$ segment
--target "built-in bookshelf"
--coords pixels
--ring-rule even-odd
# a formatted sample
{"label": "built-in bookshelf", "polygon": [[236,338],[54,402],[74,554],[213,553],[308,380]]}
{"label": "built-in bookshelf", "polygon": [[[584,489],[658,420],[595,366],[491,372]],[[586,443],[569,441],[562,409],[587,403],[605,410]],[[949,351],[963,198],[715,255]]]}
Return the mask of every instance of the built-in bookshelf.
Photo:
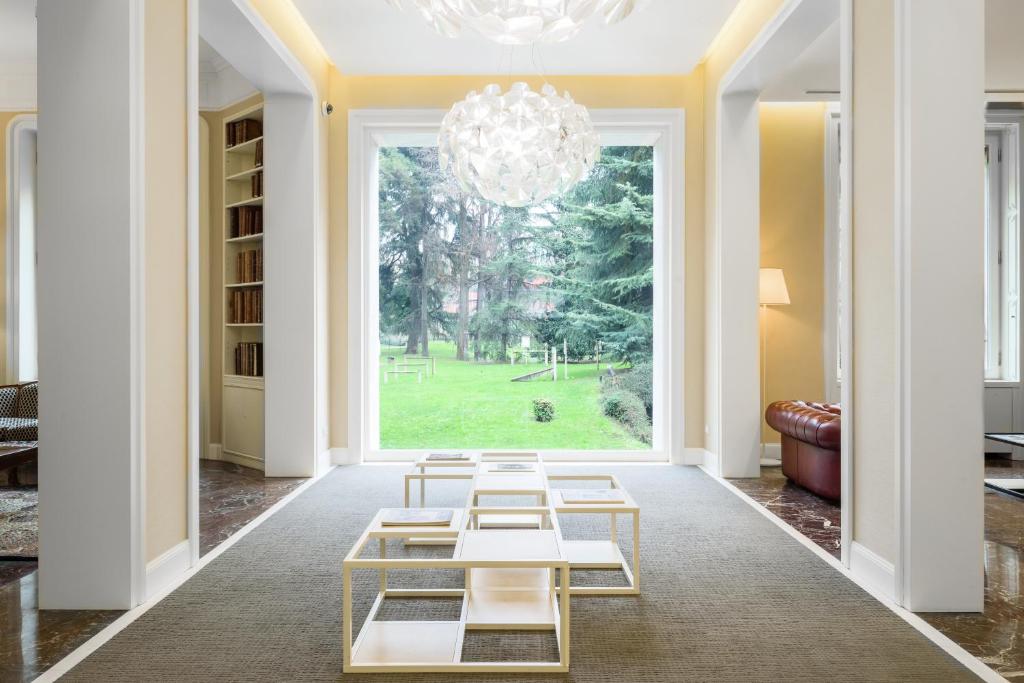
{"label": "built-in bookshelf", "polygon": [[224,378],[222,400],[223,454],[226,460],[263,469],[264,423],[263,341],[264,337],[263,292],[265,281],[263,270],[264,224],[263,150],[264,138],[262,104],[225,119],[224,126],[223,168],[224,172],[223,199],[224,203],[223,332],[224,347],[223,366]]}

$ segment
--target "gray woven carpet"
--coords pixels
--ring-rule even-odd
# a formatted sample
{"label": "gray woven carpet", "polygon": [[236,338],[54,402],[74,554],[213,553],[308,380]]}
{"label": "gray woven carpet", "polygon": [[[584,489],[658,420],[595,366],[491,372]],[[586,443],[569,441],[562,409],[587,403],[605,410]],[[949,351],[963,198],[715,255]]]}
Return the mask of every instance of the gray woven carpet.
{"label": "gray woven carpet", "polygon": [[[700,470],[680,467],[610,467],[643,507],[641,540],[643,593],[640,597],[574,597],[572,607],[572,661],[569,675],[341,675],[341,560],[377,507],[401,505],[401,467],[353,466],[330,473],[66,675],[70,681],[447,681],[451,680],[623,682],[736,681],[974,681],[973,676],[943,652]],[[467,638],[465,655],[475,658],[496,643],[544,660],[554,654],[544,634],[527,634],[506,642],[486,633]],[[384,618],[446,619],[454,606],[447,600],[385,606]],[[431,504],[461,504],[465,481],[432,488]],[[564,524],[567,538],[606,533],[597,519],[587,523],[582,516]],[[372,576],[357,587],[356,625],[376,590]],[[457,584],[458,575],[439,578]]]}

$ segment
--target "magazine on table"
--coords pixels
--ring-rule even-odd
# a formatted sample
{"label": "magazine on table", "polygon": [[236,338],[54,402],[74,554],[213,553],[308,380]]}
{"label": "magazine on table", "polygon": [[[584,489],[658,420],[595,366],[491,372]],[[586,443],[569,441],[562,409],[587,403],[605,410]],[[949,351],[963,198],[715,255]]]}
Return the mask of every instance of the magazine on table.
{"label": "magazine on table", "polygon": [[561,494],[562,500],[567,504],[621,504],[625,502],[624,494],[621,489],[562,489]]}
{"label": "magazine on table", "polygon": [[521,463],[501,463],[496,465],[493,471],[508,472],[534,472],[535,468],[533,464]]}
{"label": "magazine on table", "polygon": [[431,453],[425,458],[429,461],[465,461],[469,460],[469,456],[462,453],[453,453],[449,454],[443,453]]}
{"label": "magazine on table", "polygon": [[400,508],[382,510],[381,522],[382,526],[449,526],[453,518],[453,511],[449,509]]}

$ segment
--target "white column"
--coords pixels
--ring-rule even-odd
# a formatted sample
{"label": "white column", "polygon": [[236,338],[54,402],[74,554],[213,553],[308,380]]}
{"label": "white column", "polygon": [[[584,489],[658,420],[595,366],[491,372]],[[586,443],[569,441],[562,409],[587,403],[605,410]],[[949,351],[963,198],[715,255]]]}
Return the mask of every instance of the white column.
{"label": "white column", "polygon": [[713,302],[709,302],[713,344],[709,349],[709,356],[716,375],[708,382],[717,387],[717,396],[712,396],[718,418],[717,451],[722,477],[755,477],[759,475],[761,421],[758,361],[759,350],[758,307],[758,276],[760,263],[759,168],[759,113],[756,93],[742,92],[723,96],[719,105],[718,138],[730,141],[719,146],[717,226],[709,275],[713,283]]}
{"label": "white column", "polygon": [[316,149],[317,121],[312,99],[290,94],[268,94],[265,99],[265,176],[266,180],[265,281],[265,471],[268,476],[310,477],[314,475],[317,450],[317,332],[316,319],[318,300],[316,269],[317,247],[316,160],[311,151]]}
{"label": "white column", "polygon": [[984,3],[963,1],[935,3],[930,0],[897,0],[895,7],[895,107],[896,153],[895,242],[897,278],[897,415],[900,553],[897,562],[897,593],[904,605],[915,611],[981,611],[983,606],[983,241]]}
{"label": "white column", "polygon": [[38,274],[40,417],[40,607],[48,609],[126,609],[136,604],[143,590],[142,511],[143,269],[142,35],[143,3],[138,0],[41,0],[38,4],[39,203]]}

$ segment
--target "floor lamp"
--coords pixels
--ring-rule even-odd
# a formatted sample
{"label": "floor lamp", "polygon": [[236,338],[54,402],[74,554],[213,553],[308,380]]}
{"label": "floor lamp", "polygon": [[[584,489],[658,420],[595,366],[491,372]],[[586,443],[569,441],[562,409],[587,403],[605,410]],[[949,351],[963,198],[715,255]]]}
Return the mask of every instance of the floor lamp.
{"label": "floor lamp", "polygon": [[[782,269],[761,268],[759,283],[759,301],[761,312],[761,325],[763,337],[761,348],[761,420],[766,409],[766,366],[768,341],[767,306],[790,305],[789,295]],[[760,466],[781,466],[781,460],[773,458],[766,458],[764,452],[763,427],[759,419],[760,453]]]}

